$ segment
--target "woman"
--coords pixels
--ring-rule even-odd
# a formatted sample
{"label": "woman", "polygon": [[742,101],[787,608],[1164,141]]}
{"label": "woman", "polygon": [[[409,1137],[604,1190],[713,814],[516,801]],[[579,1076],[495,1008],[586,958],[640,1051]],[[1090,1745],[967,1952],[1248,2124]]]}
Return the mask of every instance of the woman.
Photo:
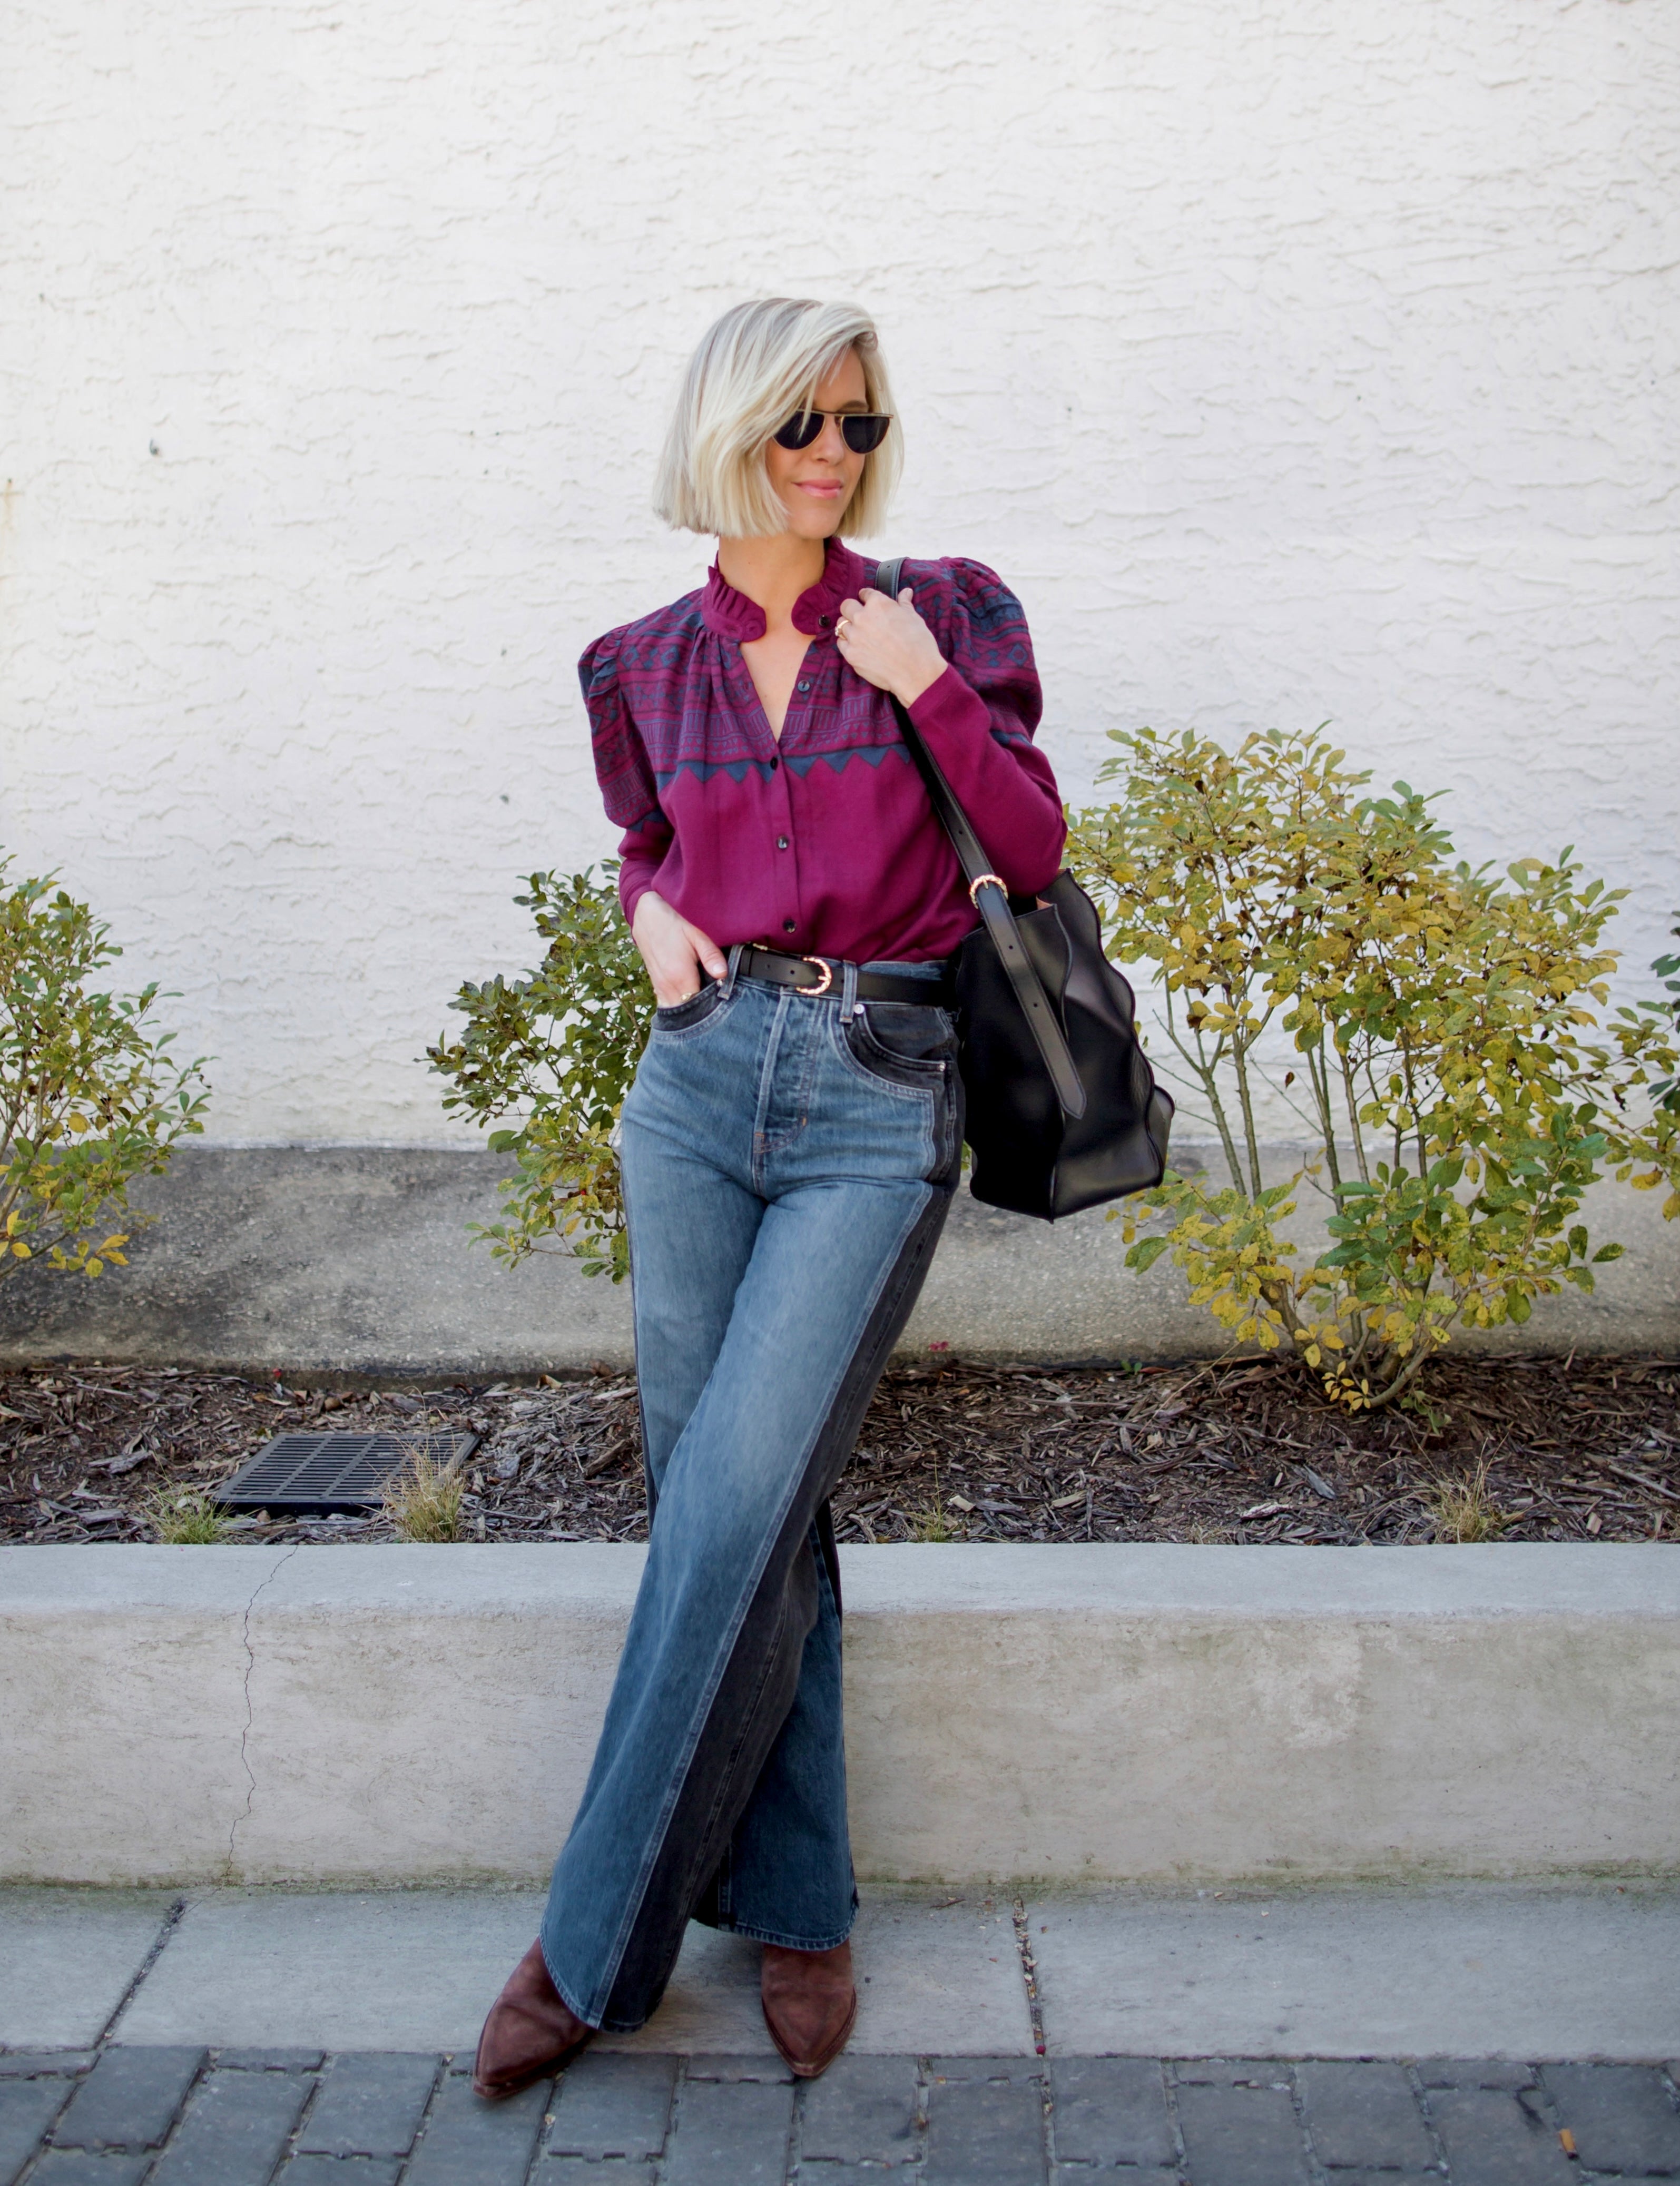
{"label": "woman", "polygon": [[962,1122],[947,959],[978,918],[895,721],[890,692],[908,708],[1012,893],[1033,894],[1058,871],[1065,829],[1051,768],[1031,743],[1041,696],[1022,609],[992,572],[966,560],[909,564],[896,600],[873,589],[874,567],[841,541],[878,529],[898,467],[901,440],[872,322],[853,308],[776,300],[738,306],[712,327],[693,358],[663,456],[655,505],[671,525],[720,535],[705,586],[591,645],[580,666],[606,811],[624,832],[620,894],[659,1006],[621,1123],[650,1525],[649,1556],[588,1783],[554,1875],[541,1932],[486,2021],[474,2084],[498,2097],[553,2069],[599,2028],[634,2030],[657,2006],[691,1917],[760,1941],[766,2021],[795,2074],[813,2077],[844,2047],[857,2010],[848,1937],[857,1903],[846,1823],[838,1564],[828,1504],[885,1360],[915,1302],[958,1178]]}

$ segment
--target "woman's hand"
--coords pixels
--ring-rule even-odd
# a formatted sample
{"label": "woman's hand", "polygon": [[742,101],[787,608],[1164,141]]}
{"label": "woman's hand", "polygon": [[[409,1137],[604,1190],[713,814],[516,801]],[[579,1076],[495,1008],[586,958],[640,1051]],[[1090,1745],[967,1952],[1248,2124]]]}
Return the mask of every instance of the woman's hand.
{"label": "woman's hand", "polygon": [[703,932],[683,918],[664,899],[649,888],[638,899],[632,922],[632,936],[649,972],[658,1005],[667,1007],[687,1000],[700,990],[701,968],[714,978],[722,979],[727,972],[727,961],[715,943]]}
{"label": "woman's hand", "polygon": [[870,586],[864,589],[862,598],[843,601],[835,639],[843,659],[867,682],[892,692],[907,708],[940,678],[947,665],[930,629],[913,607],[913,591],[907,586],[896,600]]}

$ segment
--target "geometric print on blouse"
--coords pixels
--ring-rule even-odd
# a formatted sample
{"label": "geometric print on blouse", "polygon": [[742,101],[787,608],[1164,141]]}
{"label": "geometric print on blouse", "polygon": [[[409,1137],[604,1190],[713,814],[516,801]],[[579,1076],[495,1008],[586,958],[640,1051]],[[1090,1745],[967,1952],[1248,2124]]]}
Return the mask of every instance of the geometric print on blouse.
{"label": "geometric print on blouse", "polygon": [[[860,746],[786,754],[779,762],[801,780],[818,764],[827,765],[837,775],[854,759],[878,767],[889,755],[910,764],[910,755],[901,737],[895,744]],[[683,761],[672,770],[655,774],[657,785],[661,791],[681,775],[688,774],[702,784],[720,772],[739,783],[751,771],[767,782],[773,771],[768,759],[750,759],[725,762]]]}
{"label": "geometric print on blouse", "polygon": [[[660,796],[683,775],[705,784],[721,773],[739,784],[750,772],[768,780],[772,757],[801,778],[821,762],[838,774],[854,760],[878,768],[890,757],[909,762],[888,698],[849,670],[829,638],[840,600],[873,581],[875,563],[831,540],[823,578],[795,604],[795,623],[815,641],[802,667],[779,746],[773,740],[733,630],[762,628],[761,613],[713,574],[706,586],[603,636],[587,649],[578,665],[607,816],[627,832],[662,818]],[[904,577],[946,659],[986,703],[992,737],[1004,746],[1030,743],[1042,704],[1024,613],[1014,593],[984,564],[960,558],[906,563]]]}

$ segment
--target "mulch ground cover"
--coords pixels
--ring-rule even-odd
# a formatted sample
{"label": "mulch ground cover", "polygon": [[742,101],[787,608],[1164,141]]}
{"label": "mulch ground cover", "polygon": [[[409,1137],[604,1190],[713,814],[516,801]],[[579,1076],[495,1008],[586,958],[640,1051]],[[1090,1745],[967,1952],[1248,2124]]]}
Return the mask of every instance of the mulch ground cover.
{"label": "mulch ground cover", "polygon": [[[1102,1370],[1001,1369],[942,1362],[890,1372],[879,1391],[833,1505],[840,1539],[878,1542],[940,1539],[1407,1544],[1453,1537],[1441,1494],[1475,1481],[1497,1538],[1520,1540],[1654,1540],[1680,1533],[1680,1361],[1645,1359],[1476,1360],[1446,1354],[1429,1379],[1430,1416],[1388,1412],[1351,1417],[1326,1407],[1305,1371],[1279,1362]],[[292,1390],[256,1379],[87,1365],[0,1376],[0,1541],[44,1543],[156,1539],[148,1505],[162,1491],[215,1488],[279,1430],[473,1430],[483,1438],[468,1463],[461,1537],[490,1540],[636,1540],[647,1531],[634,1387],[626,1376],[424,1391]],[[368,1517],[233,1519],[231,1538],[278,1541],[391,1539],[390,1520]]]}

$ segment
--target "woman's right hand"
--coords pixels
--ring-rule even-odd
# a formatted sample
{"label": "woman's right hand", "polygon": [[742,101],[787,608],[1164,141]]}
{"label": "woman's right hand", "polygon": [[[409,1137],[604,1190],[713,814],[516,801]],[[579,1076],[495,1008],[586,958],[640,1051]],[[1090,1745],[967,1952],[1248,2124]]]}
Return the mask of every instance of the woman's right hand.
{"label": "woman's right hand", "polygon": [[702,969],[716,980],[725,978],[727,960],[710,937],[682,917],[666,901],[650,888],[638,899],[632,922],[632,933],[649,972],[659,1006],[670,1006],[687,1000],[700,990]]}

